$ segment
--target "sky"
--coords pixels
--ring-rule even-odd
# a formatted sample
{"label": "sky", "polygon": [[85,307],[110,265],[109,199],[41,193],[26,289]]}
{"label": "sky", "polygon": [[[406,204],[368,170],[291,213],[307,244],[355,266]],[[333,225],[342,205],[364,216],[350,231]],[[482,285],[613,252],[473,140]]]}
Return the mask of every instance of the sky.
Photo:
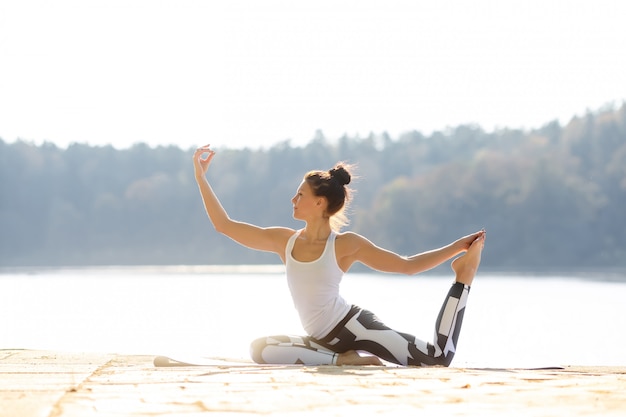
{"label": "sky", "polygon": [[216,147],[267,147],[289,139],[293,145],[307,144],[319,129],[330,140],[346,135],[365,137],[386,132],[393,138],[415,129],[425,134],[471,122],[489,131],[500,128],[536,128],[556,119],[565,125],[572,117],[611,104],[621,105],[626,99],[626,2],[619,0],[496,0],[451,1],[293,0],[0,0],[0,139],[10,143],[20,139],[36,143],[52,142],[62,147],[75,142],[124,148],[140,142],[153,146],[173,144],[185,148],[209,143]]}

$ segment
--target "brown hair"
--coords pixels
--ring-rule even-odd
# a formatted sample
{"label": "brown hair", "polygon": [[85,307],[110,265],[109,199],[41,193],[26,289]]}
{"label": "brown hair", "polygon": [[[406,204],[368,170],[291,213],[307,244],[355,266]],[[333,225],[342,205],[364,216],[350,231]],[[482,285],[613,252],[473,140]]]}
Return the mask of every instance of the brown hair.
{"label": "brown hair", "polygon": [[327,171],[310,171],[304,176],[304,180],[309,184],[313,191],[314,195],[326,198],[327,202],[326,214],[330,219],[331,226],[334,230],[338,230],[349,223],[345,211],[351,198],[352,190],[347,185],[351,183],[352,176],[350,172],[351,167],[343,163],[338,163],[335,167]]}

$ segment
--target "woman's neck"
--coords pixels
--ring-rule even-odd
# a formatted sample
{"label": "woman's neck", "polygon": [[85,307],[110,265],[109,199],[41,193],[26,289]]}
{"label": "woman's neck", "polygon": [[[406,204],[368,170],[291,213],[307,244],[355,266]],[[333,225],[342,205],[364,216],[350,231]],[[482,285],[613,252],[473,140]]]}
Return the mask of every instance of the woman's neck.
{"label": "woman's neck", "polygon": [[307,223],[300,236],[309,241],[326,241],[331,233],[332,231],[329,221],[327,219],[323,219],[317,222],[307,222]]}

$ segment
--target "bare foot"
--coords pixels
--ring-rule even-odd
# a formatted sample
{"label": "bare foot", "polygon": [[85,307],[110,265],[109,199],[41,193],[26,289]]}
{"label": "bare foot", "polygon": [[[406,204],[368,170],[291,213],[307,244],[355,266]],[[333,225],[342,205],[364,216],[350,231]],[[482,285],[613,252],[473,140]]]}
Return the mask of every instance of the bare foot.
{"label": "bare foot", "polygon": [[467,285],[471,285],[480,263],[482,250],[484,246],[485,236],[484,234],[474,240],[465,254],[453,260],[451,266],[456,274],[456,281]]}
{"label": "bare foot", "polygon": [[381,366],[383,365],[379,358],[375,356],[360,356],[355,350],[351,350],[339,354],[337,358],[337,365],[357,365],[361,366],[366,365],[374,365]]}

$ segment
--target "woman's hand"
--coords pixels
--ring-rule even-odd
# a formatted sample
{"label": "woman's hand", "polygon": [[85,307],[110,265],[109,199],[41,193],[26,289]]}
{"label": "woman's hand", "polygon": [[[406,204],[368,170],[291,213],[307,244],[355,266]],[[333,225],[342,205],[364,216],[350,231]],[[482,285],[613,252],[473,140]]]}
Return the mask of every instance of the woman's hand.
{"label": "woman's hand", "polygon": [[[213,158],[216,152],[211,149],[209,144],[198,148],[195,150],[193,158],[194,164],[194,170],[196,178],[197,179],[204,177]],[[208,154],[207,158],[203,158],[204,154]]]}
{"label": "woman's hand", "polygon": [[467,251],[474,240],[486,234],[486,232],[484,229],[477,232],[463,237],[454,242],[453,244],[459,251],[459,253]]}

